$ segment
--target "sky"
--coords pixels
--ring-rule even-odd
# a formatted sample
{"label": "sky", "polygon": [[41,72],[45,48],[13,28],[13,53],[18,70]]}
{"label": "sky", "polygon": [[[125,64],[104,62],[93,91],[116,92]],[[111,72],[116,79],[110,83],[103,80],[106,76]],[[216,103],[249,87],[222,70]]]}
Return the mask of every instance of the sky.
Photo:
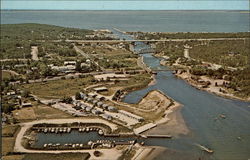
{"label": "sky", "polygon": [[249,10],[249,0],[166,0],[156,1],[148,0],[144,1],[142,0],[111,0],[112,1],[106,0],[94,0],[90,1],[82,0],[84,1],[76,0],[67,0],[69,1],[61,0],[1,0],[1,9],[15,9],[38,10]]}

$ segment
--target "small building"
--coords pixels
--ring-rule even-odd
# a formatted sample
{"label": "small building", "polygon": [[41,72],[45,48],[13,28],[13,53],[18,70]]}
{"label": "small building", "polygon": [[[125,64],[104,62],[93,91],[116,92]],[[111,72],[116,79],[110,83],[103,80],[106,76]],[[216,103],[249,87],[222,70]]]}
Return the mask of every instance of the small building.
{"label": "small building", "polygon": [[32,107],[32,104],[30,103],[22,103],[22,105],[20,106],[25,107]]}
{"label": "small building", "polygon": [[79,92],[80,96],[82,99],[87,96],[87,95],[81,92],[80,93]]}
{"label": "small building", "polygon": [[82,100],[87,101],[88,99],[88,97],[86,96],[82,98],[84,99]]}
{"label": "small building", "polygon": [[77,110],[83,109],[82,108],[82,107],[77,105],[77,106],[72,107],[75,108]]}
{"label": "small building", "polygon": [[93,98],[97,96],[95,93],[88,93],[88,96]]}
{"label": "small building", "polygon": [[103,103],[101,102],[97,102],[97,104],[95,104],[99,107],[102,107]]}
{"label": "small building", "polygon": [[92,102],[94,100],[91,98],[87,98],[87,102]]}
{"label": "small building", "polygon": [[108,111],[113,112],[117,112],[118,111],[117,108],[116,108],[112,106],[108,106],[107,109]]}
{"label": "small building", "polygon": [[80,107],[85,110],[85,109],[87,106],[83,104],[82,103]]}
{"label": "small building", "polygon": [[8,92],[6,95],[10,96],[11,95],[16,95],[16,92],[14,91],[10,91],[12,92]]}
{"label": "small building", "polygon": [[90,64],[86,63],[81,63],[80,66],[83,67],[90,67]]}
{"label": "small building", "polygon": [[105,97],[99,95],[98,94],[95,98],[100,101],[106,100],[105,99]]}
{"label": "small building", "polygon": [[87,106],[85,109],[85,111],[90,112],[92,108],[93,107]]}
{"label": "small building", "polygon": [[76,65],[76,61],[64,61],[64,66],[70,65],[74,65],[75,66]]}
{"label": "small building", "polygon": [[101,111],[94,109],[92,109],[91,112],[96,115],[102,114],[101,113]]}
{"label": "small building", "polygon": [[112,116],[107,114],[102,114],[101,117],[108,120],[112,120]]}
{"label": "small building", "polygon": [[105,87],[97,87],[99,88],[94,88],[94,89],[97,93],[100,92],[107,91],[109,90]]}
{"label": "small building", "polygon": [[93,100],[92,104],[93,103],[95,105],[99,102],[97,100]]}
{"label": "small building", "polygon": [[103,109],[107,110],[108,106],[107,104],[103,104],[102,107]]}

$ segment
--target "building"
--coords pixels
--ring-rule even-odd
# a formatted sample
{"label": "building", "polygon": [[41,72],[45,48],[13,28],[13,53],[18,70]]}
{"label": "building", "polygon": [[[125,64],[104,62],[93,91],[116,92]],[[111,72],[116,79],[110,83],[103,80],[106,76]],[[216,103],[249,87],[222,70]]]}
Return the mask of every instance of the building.
{"label": "building", "polygon": [[103,103],[101,102],[97,102],[97,104],[95,104],[99,107],[102,107]]}
{"label": "building", "polygon": [[108,106],[107,104],[103,104],[102,107],[103,109],[107,110]]}
{"label": "building", "polygon": [[107,114],[102,114],[101,117],[108,120],[112,120],[112,116]]}
{"label": "building", "polygon": [[99,88],[94,88],[94,89],[97,93],[100,92],[107,91],[109,90],[105,87],[97,87]]}
{"label": "building", "polygon": [[76,65],[76,61],[64,61],[64,66],[71,65],[75,66]]}
{"label": "building", "polygon": [[94,109],[92,109],[91,112],[92,113],[96,115],[98,115],[102,113],[101,111]]}
{"label": "building", "polygon": [[25,107],[32,107],[32,104],[30,103],[22,103],[22,105],[20,106]]}
{"label": "building", "polygon": [[90,112],[92,108],[93,107],[87,106],[85,109],[85,111]]}
{"label": "building", "polygon": [[113,112],[117,112],[118,111],[117,108],[116,108],[112,106],[108,106],[107,109],[108,111]]}
{"label": "building", "polygon": [[87,95],[81,92],[80,91],[80,96],[83,100],[84,97],[87,97]]}

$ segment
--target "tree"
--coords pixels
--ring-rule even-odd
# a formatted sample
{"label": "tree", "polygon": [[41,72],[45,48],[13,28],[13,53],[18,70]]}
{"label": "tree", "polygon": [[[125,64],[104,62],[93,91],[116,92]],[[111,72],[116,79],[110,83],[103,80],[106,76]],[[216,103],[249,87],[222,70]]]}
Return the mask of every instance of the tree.
{"label": "tree", "polygon": [[69,104],[71,104],[73,100],[71,97],[63,97],[62,102]]}
{"label": "tree", "polygon": [[76,69],[75,70],[79,72],[81,72],[82,71],[81,64],[80,62],[76,62]]}
{"label": "tree", "polygon": [[5,113],[9,113],[15,109],[13,104],[11,104],[5,103],[7,104],[3,104],[2,107],[2,111]]}
{"label": "tree", "polygon": [[30,92],[25,90],[25,91],[22,92],[22,97],[26,98],[29,97],[30,93]]}
{"label": "tree", "polygon": [[76,100],[80,100],[81,98],[80,92],[76,92],[75,97]]}

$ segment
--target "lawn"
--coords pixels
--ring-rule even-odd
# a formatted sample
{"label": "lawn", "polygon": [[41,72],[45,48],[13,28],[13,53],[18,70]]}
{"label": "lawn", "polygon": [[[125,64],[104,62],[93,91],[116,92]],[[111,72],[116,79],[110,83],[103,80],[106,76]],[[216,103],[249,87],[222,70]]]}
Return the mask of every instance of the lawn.
{"label": "lawn", "polygon": [[89,159],[90,156],[89,153],[68,153],[54,154],[50,154],[46,153],[40,154],[35,153],[33,154],[26,154],[24,158],[22,159],[25,160],[85,160]]}
{"label": "lawn", "polygon": [[34,112],[36,115],[37,119],[48,119],[63,118],[68,118],[72,117],[71,115],[57,109],[43,105],[38,105],[33,107]]}
{"label": "lawn", "polygon": [[19,110],[15,110],[11,113],[13,113],[13,117],[19,121],[21,122],[29,120],[35,120],[36,118],[36,116],[32,107],[26,107],[28,108],[17,109]]}
{"label": "lawn", "polygon": [[86,86],[92,83],[93,77],[91,76],[89,76],[85,78],[69,79],[61,80],[51,81],[40,83],[35,83],[22,85],[22,89],[29,91],[33,94],[41,98],[49,99],[53,98],[52,99],[62,98],[66,96],[73,96],[77,92],[84,89]]}
{"label": "lawn", "polygon": [[18,129],[20,127],[17,125],[4,125],[2,128],[2,137],[13,137],[15,133]]}
{"label": "lawn", "polygon": [[13,137],[3,137],[2,140],[2,155],[6,155],[10,152],[14,152],[13,151],[15,140],[15,138]]}
{"label": "lawn", "polygon": [[24,155],[7,155],[9,156],[5,156],[1,157],[4,159],[2,160],[22,160],[24,157]]}

